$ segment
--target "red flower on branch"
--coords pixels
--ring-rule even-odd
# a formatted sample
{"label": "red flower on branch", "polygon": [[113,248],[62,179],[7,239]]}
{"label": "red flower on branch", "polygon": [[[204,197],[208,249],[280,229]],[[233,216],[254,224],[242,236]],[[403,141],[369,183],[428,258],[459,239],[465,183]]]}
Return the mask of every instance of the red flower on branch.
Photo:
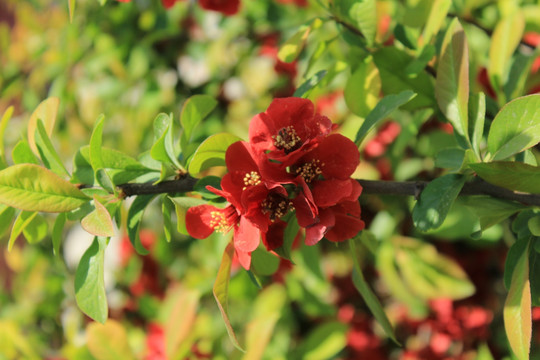
{"label": "red flower on branch", "polygon": [[203,9],[216,11],[221,13],[225,15],[232,15],[236,14],[239,10],[240,6],[240,0],[199,0],[199,4]]}

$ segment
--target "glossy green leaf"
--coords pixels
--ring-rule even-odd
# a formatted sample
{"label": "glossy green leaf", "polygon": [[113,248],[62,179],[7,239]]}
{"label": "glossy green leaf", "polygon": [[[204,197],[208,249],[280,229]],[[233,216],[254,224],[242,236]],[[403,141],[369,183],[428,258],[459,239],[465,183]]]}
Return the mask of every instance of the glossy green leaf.
{"label": "glossy green leaf", "polygon": [[512,55],[516,49],[522,37],[525,26],[524,17],[522,11],[516,11],[511,15],[504,18],[496,25],[491,38],[491,44],[489,52],[489,59],[488,72],[490,79],[492,85],[496,91],[501,91],[505,82],[509,63]]}
{"label": "glossy green leaf", "polygon": [[374,64],[372,59],[368,58],[361,62],[360,63],[355,71],[347,81],[344,92],[345,101],[349,109],[355,114],[361,117],[365,118],[375,106],[379,98],[381,87],[381,82],[378,70]]}
{"label": "glossy green leaf", "polygon": [[35,135],[37,127],[37,121],[39,118],[43,122],[47,135],[50,136],[52,134],[60,102],[59,98],[55,97],[51,97],[41,102],[31,115],[27,128],[28,142],[32,150],[36,154],[38,154],[38,150],[35,141]]}
{"label": "glossy green leaf", "polygon": [[197,125],[209,115],[218,104],[214,98],[208,95],[194,95],[187,100],[184,104],[181,113],[180,122],[183,128],[184,132],[183,136],[189,144],[193,131]]}
{"label": "glossy green leaf", "polygon": [[126,331],[123,325],[119,322],[115,320],[109,319],[104,324],[94,323],[89,323],[86,329],[86,340],[89,352],[97,360],[134,360],[136,359],[130,347]]}
{"label": "glossy green leaf", "polygon": [[243,139],[228,133],[220,133],[208,137],[196,150],[189,164],[188,170],[190,174],[194,175],[194,176],[202,171],[214,166],[225,166],[225,155],[226,151],[230,145]]}
{"label": "glossy green leaf", "polygon": [[240,345],[230,322],[228,312],[228,292],[232,260],[234,255],[234,247],[233,242],[229,242],[224,252],[220,266],[213,288],[213,293],[222,316],[230,339],[235,347],[244,353],[244,349]]}
{"label": "glossy green leaf", "polygon": [[465,181],[463,176],[456,174],[448,174],[431,181],[422,192],[418,200],[413,209],[412,215],[415,226],[422,231],[426,231],[430,229],[435,229],[442,224],[450,208],[464,185]]}
{"label": "glossy green leaf", "polygon": [[170,198],[175,206],[177,218],[177,229],[180,233],[185,235],[189,235],[186,228],[185,222],[185,218],[187,210],[191,207],[208,203],[203,200],[197,198],[187,197],[176,197],[174,198]]}
{"label": "glossy green leaf", "polygon": [[292,62],[298,57],[304,46],[311,31],[311,26],[307,25],[304,25],[299,28],[299,30],[281,46],[278,52],[278,58],[282,61],[288,63]]}
{"label": "glossy green leaf", "polygon": [[[144,175],[157,176],[157,172],[143,165],[133,158],[119,151],[102,146],[101,151],[101,155],[103,162],[103,169],[110,175],[111,179],[114,184],[124,184],[128,182]],[[90,163],[90,150],[89,146],[83,146],[77,153],[74,160],[74,170],[73,175],[76,181],[89,185],[94,184],[94,173]]]}
{"label": "glossy green leaf", "polygon": [[32,164],[20,164],[12,166],[0,171],[0,202],[13,207],[29,211],[54,212],[65,212],[73,210],[87,202],[90,199],[76,187],[45,168]]}
{"label": "glossy green leaf", "polygon": [[526,249],[521,255],[513,271],[511,283],[504,307],[503,314],[506,333],[513,352],[519,360],[525,360],[529,359],[530,345],[531,341],[532,329],[531,296],[531,292],[529,278],[529,262],[528,252]]}
{"label": "glossy green leaf", "polygon": [[170,199],[165,195],[163,196],[162,197],[162,205],[163,223],[164,235],[167,242],[170,242],[172,238],[173,227],[171,215],[172,211],[174,207]]}
{"label": "glossy green leaf", "polygon": [[180,164],[175,153],[172,134],[173,126],[173,122],[171,116],[161,113],[154,119],[154,134],[155,140],[150,152],[152,158],[159,161],[164,164],[170,164],[180,168]]}
{"label": "glossy green leaf", "polygon": [[518,162],[512,162],[506,161],[504,162],[480,163],[474,164],[470,164],[470,167],[483,179],[492,184],[512,190],[540,194],[540,167],[533,166]]}
{"label": "glossy green leaf", "polygon": [[452,1],[450,0],[433,0],[428,19],[426,24],[423,30],[421,39],[423,44],[426,45],[430,43],[432,38],[438,33],[447,15],[451,5]]}
{"label": "glossy green leaf", "polygon": [[357,133],[355,143],[359,146],[369,131],[380,121],[386,118],[395,110],[408,102],[416,96],[416,94],[408,89],[396,95],[387,95],[379,101],[373,110],[368,114]]}
{"label": "glossy green leaf", "polygon": [[14,108],[13,106],[9,106],[3,114],[1,118],[0,119],[0,170],[1,170],[6,167],[7,167],[7,163],[5,155],[4,140],[5,131],[6,131],[9,121],[10,120],[13,113]]}
{"label": "glossy green leaf", "polygon": [[522,236],[517,239],[511,246],[507,254],[505,262],[504,271],[503,282],[506,289],[509,290],[511,286],[514,270],[516,269],[518,261],[522,258],[523,254],[527,252],[530,236]]}
{"label": "glossy green leaf", "polygon": [[492,160],[501,160],[509,157],[535,145],[540,141],[540,95],[534,94],[516,99],[505,105],[496,116],[491,125],[487,143],[489,152]]}
{"label": "glossy green leaf", "polygon": [[38,214],[23,228],[23,234],[28,243],[32,244],[37,243],[43,240],[48,234],[48,224],[44,217]]}
{"label": "glossy green leaf", "polygon": [[17,238],[21,235],[23,231],[31,222],[37,215],[39,213],[35,212],[23,211],[22,210],[16,218],[12,228],[8,244],[8,251],[11,251]]}
{"label": "glossy green leaf", "polygon": [[435,96],[440,109],[451,123],[458,134],[468,139],[468,112],[469,90],[469,64],[468,47],[465,33],[457,17],[452,22],[447,31],[443,42],[437,72],[435,88]]}
{"label": "glossy green leaf", "polygon": [[464,204],[468,207],[473,210],[480,220],[481,229],[484,230],[508,218],[515,213],[526,208],[525,206],[518,203],[506,201],[486,196],[475,196],[473,197],[465,197]]}
{"label": "glossy green leaf", "polygon": [[51,235],[53,247],[53,251],[55,255],[59,255],[60,253],[60,246],[62,242],[63,236],[64,225],[65,225],[67,218],[66,213],[59,213],[54,223]]}
{"label": "glossy green leaf", "polygon": [[46,167],[54,172],[58,175],[62,177],[70,177],[69,173],[64,166],[60,158],[46,132],[43,122],[38,118],[37,123],[35,138],[36,145],[42,161],[45,166]]}
{"label": "glossy green leaf", "polygon": [[478,159],[482,158],[481,157],[481,144],[483,136],[486,110],[486,101],[484,93],[481,92],[476,94],[472,94],[469,99],[469,125],[468,132],[472,147]]}
{"label": "glossy green leaf", "polygon": [[110,178],[107,173],[104,169],[104,164],[102,156],[102,138],[104,122],[104,115],[100,115],[97,120],[92,133],[90,141],[89,150],[89,155],[90,163],[94,172],[97,183],[109,192],[114,192],[114,186]]}
{"label": "glossy green leaf", "polygon": [[287,260],[291,260],[291,253],[293,244],[295,239],[298,234],[300,227],[297,220],[295,216],[291,216],[287,221],[286,219],[287,225],[284,231],[283,242],[282,246],[274,250],[278,255]]}
{"label": "glossy green leaf", "polygon": [[394,330],[379,300],[367,283],[363,276],[358,257],[357,247],[356,246],[355,241],[359,241],[359,237],[349,240],[354,266],[352,278],[354,285],[364,300],[366,304],[377,321],[382,327],[387,335],[397,344],[399,344],[395,336]]}
{"label": "glossy green leaf", "polygon": [[0,238],[2,237],[11,226],[12,221],[15,214],[15,208],[1,204],[0,205]]}
{"label": "glossy green leaf", "polygon": [[377,17],[376,0],[361,0],[354,3],[351,7],[349,11],[349,15],[351,19],[355,22],[355,24],[365,37],[368,46],[372,46],[374,42],[377,28]]}
{"label": "glossy green leaf", "polygon": [[25,140],[20,140],[14,147],[12,151],[12,159],[15,164],[22,164],[27,163],[31,164],[40,165],[39,159],[34,154],[31,149],[27,141]]}
{"label": "glossy green leaf", "polygon": [[446,169],[453,171],[458,171],[461,167],[464,161],[465,157],[465,151],[460,148],[448,148],[440,151],[436,154],[435,159],[435,167]]}
{"label": "glossy green leaf", "polygon": [[431,77],[424,71],[419,72],[417,76],[411,78],[405,71],[408,65],[414,59],[405,52],[394,47],[384,47],[375,52],[373,56],[376,65],[379,70],[382,83],[382,92],[387,96],[393,94],[398,94],[407,90],[415,93],[418,95],[403,107],[404,109],[411,110],[432,106],[435,104],[434,89],[433,83]]}
{"label": "glossy green leaf", "polygon": [[131,242],[138,254],[145,255],[150,252],[142,245],[140,238],[139,233],[143,215],[146,208],[155,195],[151,194],[149,195],[138,195],[133,202],[130,207],[128,211],[127,220],[127,225],[128,235]]}
{"label": "glossy green leaf", "polygon": [[92,243],[83,255],[76,270],[75,277],[75,296],[78,307],[81,311],[94,320],[104,324],[107,319],[108,311],[104,280],[104,257],[107,244],[107,238],[95,237]]}
{"label": "glossy green leaf", "polygon": [[111,216],[103,204],[101,204],[97,199],[95,195],[93,199],[95,209],[81,220],[81,224],[82,228],[91,234],[97,236],[106,237],[110,237],[114,236],[114,227],[113,222]]}
{"label": "glossy green leaf", "polygon": [[327,74],[327,70],[321,70],[315,74],[299,86],[296,90],[293,95],[293,97],[302,97],[306,98],[309,94],[312,89],[318,85],[325,76]]}

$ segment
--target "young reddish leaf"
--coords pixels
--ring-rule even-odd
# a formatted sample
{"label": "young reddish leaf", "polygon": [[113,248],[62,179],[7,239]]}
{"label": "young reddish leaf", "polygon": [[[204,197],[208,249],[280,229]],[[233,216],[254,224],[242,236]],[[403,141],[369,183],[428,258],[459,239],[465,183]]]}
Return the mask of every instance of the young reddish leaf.
{"label": "young reddish leaf", "polygon": [[105,323],[101,324],[94,322],[87,325],[86,332],[86,337],[88,349],[89,351],[96,360],[107,360],[111,359],[120,360],[134,360],[136,359],[129,345],[127,334],[122,324],[114,320],[110,319]]}
{"label": "young reddish leaf", "polygon": [[469,64],[468,47],[465,33],[457,18],[452,21],[447,31],[442,45],[441,54],[437,71],[435,91],[435,96],[440,109],[452,124],[456,132],[468,139],[468,112],[469,90]]}
{"label": "young reddish leaf", "polygon": [[491,84],[496,90],[502,94],[502,89],[505,81],[505,77],[510,59],[519,44],[522,37],[525,26],[525,19],[522,11],[515,11],[513,14],[502,19],[495,27],[491,40],[491,44],[489,52],[489,61],[488,72]]}
{"label": "young reddish leaf", "polygon": [[488,150],[492,160],[502,160],[529,148],[537,144],[540,140],[540,95],[536,94],[518,98],[510,102],[503,107],[495,117],[491,125],[487,140]]}
{"label": "young reddish leaf", "polygon": [[474,164],[470,164],[470,166],[478,175],[489,183],[512,190],[531,193],[540,194],[540,167],[533,166],[518,162],[512,162],[507,161],[503,162],[481,163]]}
{"label": "young reddish leaf", "polygon": [[83,255],[77,268],[75,275],[75,296],[77,304],[81,311],[93,319],[103,324],[107,321],[108,309],[104,280],[104,254],[107,243],[106,238],[99,237],[95,237],[92,243]]}
{"label": "young reddish leaf", "polygon": [[0,171],[0,202],[16,208],[29,211],[52,212],[67,212],[76,209],[88,201],[88,197],[72,184],[68,182],[49,170],[33,164],[18,164]]}
{"label": "young reddish leaf", "polygon": [[506,333],[513,352],[519,360],[524,360],[529,359],[529,357],[532,329],[531,296],[531,292],[529,278],[529,257],[528,250],[524,250],[514,269],[510,287],[504,307],[503,314]]}
{"label": "young reddish leaf", "polygon": [[216,300],[227,329],[228,334],[234,346],[242,352],[246,352],[240,345],[230,322],[228,314],[228,290],[230,278],[230,273],[233,255],[234,255],[234,245],[231,240],[227,246],[224,252],[219,270],[213,288],[213,293]]}
{"label": "young reddish leaf", "polygon": [[377,103],[381,88],[381,81],[378,70],[371,58],[363,60],[354,72],[349,78],[345,87],[344,94],[345,102],[350,110],[357,115],[365,118]]}
{"label": "young reddish leaf", "polygon": [[55,97],[50,97],[39,104],[32,114],[29,121],[27,129],[28,138],[28,142],[32,150],[36,154],[38,154],[38,150],[35,141],[35,135],[37,127],[37,121],[39,118],[43,122],[47,135],[51,136],[54,126],[60,102],[59,98]]}
{"label": "young reddish leaf", "polygon": [[109,237],[114,236],[114,227],[113,222],[111,216],[103,204],[102,204],[97,200],[96,196],[93,197],[95,209],[81,220],[81,226],[88,232],[96,236]]}

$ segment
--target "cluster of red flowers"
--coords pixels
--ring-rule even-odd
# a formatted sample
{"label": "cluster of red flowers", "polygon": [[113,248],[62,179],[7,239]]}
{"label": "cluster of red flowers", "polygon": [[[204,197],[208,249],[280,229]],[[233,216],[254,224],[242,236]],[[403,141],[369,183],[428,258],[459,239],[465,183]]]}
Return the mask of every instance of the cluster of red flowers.
{"label": "cluster of red flowers", "polygon": [[281,247],[287,222],[282,219],[293,211],[298,223],[305,233],[305,244],[314,245],[324,237],[331,241],[337,242],[352,238],[365,226],[360,217],[360,206],[358,201],[362,188],[351,176],[359,164],[359,153],[355,143],[340,134],[332,134],[333,124],[327,117],[315,113],[313,103],[305,98],[276,98],[264,113],[257,114],[251,121],[249,132],[249,142],[242,141],[234,143],[227,149],[225,161],[229,172],[221,179],[221,190],[211,187],[207,189],[227,199],[229,205],[222,209],[208,204],[190,208],[186,215],[186,227],[191,236],[201,239],[208,237],[213,231],[226,232],[234,228],[234,245],[238,259],[244,268],[250,269],[251,253],[259,246],[261,238],[268,251]]}

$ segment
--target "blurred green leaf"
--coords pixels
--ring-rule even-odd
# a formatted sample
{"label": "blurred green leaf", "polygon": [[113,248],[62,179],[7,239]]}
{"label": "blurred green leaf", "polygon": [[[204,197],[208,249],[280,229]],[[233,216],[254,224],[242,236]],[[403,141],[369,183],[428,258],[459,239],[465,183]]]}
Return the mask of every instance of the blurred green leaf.
{"label": "blurred green leaf", "polygon": [[415,226],[421,231],[425,231],[439,227],[443,222],[450,208],[464,185],[465,181],[463,176],[456,174],[447,174],[430,182],[422,192],[418,200],[413,209],[412,215]]}
{"label": "blurred green leaf", "polygon": [[29,211],[54,212],[64,212],[73,210],[79,207],[88,201],[88,197],[73,185],[58,176],[52,172],[42,167],[32,164],[18,164],[0,171],[0,202],[13,207]]}
{"label": "blurred green leaf", "polygon": [[418,33],[417,29],[410,28],[402,24],[397,23],[393,31],[396,39],[402,44],[408,48],[414,50],[418,47]]}
{"label": "blurred green leaf", "polygon": [[250,270],[255,274],[259,276],[269,276],[273,274],[279,269],[280,258],[270,253],[261,247],[260,247],[251,253],[251,265]]}
{"label": "blurred green leaf", "polygon": [[190,174],[195,175],[213,166],[225,166],[225,155],[226,151],[230,145],[243,139],[228,133],[220,133],[208,137],[196,150],[189,164],[188,169]]}
{"label": "blurred green leaf", "polygon": [[291,216],[287,221],[287,225],[284,231],[283,242],[282,246],[274,250],[278,255],[287,260],[291,260],[291,252],[294,241],[300,229],[298,222],[295,216]]}
{"label": "blurred green leaf", "polygon": [[492,160],[501,160],[509,157],[533,146],[540,141],[540,95],[536,94],[522,97],[514,100],[505,105],[496,116],[491,125],[487,142],[489,152]]}
{"label": "blurred green leaf", "polygon": [[104,280],[104,261],[105,249],[107,246],[107,239],[95,236],[92,243],[83,255],[76,270],[75,277],[75,296],[77,304],[80,310],[94,320],[104,324],[107,319],[108,311]]}
{"label": "blurred green leaf", "polygon": [[14,147],[12,151],[12,159],[15,164],[21,164],[28,163],[37,165],[41,165],[38,159],[34,154],[31,149],[27,141],[23,139],[18,142]]}
{"label": "blurred green leaf", "polygon": [[529,219],[528,223],[528,227],[532,235],[539,237],[540,237],[540,214]]}
{"label": "blurred green leaf", "polygon": [[449,0],[433,0],[427,21],[427,22],[423,30],[421,39],[424,45],[425,46],[429,44],[434,35],[438,33],[447,15],[451,5],[453,1]]}
{"label": "blurred green leaf", "polygon": [[96,360],[134,360],[136,359],[129,345],[127,333],[123,325],[119,322],[115,320],[110,319],[101,324],[93,322],[87,325],[86,332],[86,339],[89,351]]}
{"label": "blurred green leaf", "polygon": [[27,335],[26,331],[23,332],[22,328],[14,320],[6,319],[2,319],[0,322],[0,356],[10,358],[21,358],[32,360],[43,359],[36,351],[35,346],[32,341]]}
{"label": "blurred green leaf", "polygon": [[76,6],[76,0],[68,0],[68,5],[69,15],[70,23],[74,22],[73,21],[73,18]]}
{"label": "blurred green leaf", "polygon": [[23,231],[31,222],[37,215],[39,213],[35,212],[25,211],[21,211],[16,218],[12,228],[8,244],[8,251],[11,251],[17,239],[22,233]]}
{"label": "blurred green leaf", "polygon": [[9,106],[5,111],[0,119],[0,170],[4,169],[7,165],[6,157],[5,156],[4,137],[9,121],[10,120],[13,113],[14,108],[13,106]]}
{"label": "blurred green leaf", "polygon": [[193,131],[198,124],[208,116],[217,105],[218,103],[213,97],[206,95],[195,95],[191,97],[184,103],[181,114],[180,121],[184,131],[183,136],[188,144],[190,141]]}
{"label": "blurred green leaf", "polygon": [[479,217],[481,229],[484,230],[508,218],[515,213],[526,208],[525,206],[518,203],[510,202],[486,196],[476,196],[472,197],[465,197],[464,204],[468,207],[473,210],[475,214]]}
{"label": "blurred green leaf", "polygon": [[146,208],[155,195],[151,194],[149,195],[138,195],[133,202],[130,207],[128,211],[127,220],[127,225],[128,235],[131,242],[138,254],[145,255],[150,252],[142,245],[140,238],[139,233],[143,215]]}
{"label": "blurred green leaf", "polygon": [[357,68],[347,81],[344,92],[344,97],[348,108],[355,114],[364,118],[370,113],[376,105],[378,100],[381,88],[381,82],[378,70],[371,58],[368,58],[363,61],[361,61]]}
{"label": "blurred green leaf", "polygon": [[172,134],[173,124],[172,117],[166,114],[162,113],[157,115],[154,121],[154,136],[155,140],[150,152],[153,159],[157,160],[166,165],[173,165],[178,168],[182,168],[175,153]]}
{"label": "blurred green leaf", "polygon": [[48,232],[48,224],[44,218],[39,214],[35,215],[31,220],[23,229],[23,234],[28,243],[32,244],[37,243],[43,240],[47,236]]}
{"label": "blurred green leaf", "polygon": [[518,162],[502,161],[498,162],[470,164],[470,167],[483,179],[492,184],[512,190],[517,191],[533,193],[540,193],[540,167],[533,166]]}
{"label": "blurred green leaf", "polygon": [[442,46],[437,72],[435,88],[435,96],[440,109],[451,123],[458,134],[468,139],[468,113],[469,91],[469,63],[468,46],[465,33],[457,17],[451,23],[446,33]]}
{"label": "blurred green leaf", "polygon": [[230,322],[228,312],[228,292],[232,260],[234,255],[234,246],[233,242],[229,242],[224,252],[220,267],[213,287],[213,293],[224,321],[230,340],[236,348],[245,353],[245,350],[240,345]]}
{"label": "blurred green leaf", "polygon": [[81,226],[88,232],[96,236],[106,237],[110,237],[114,236],[114,229],[113,222],[111,216],[103,204],[102,205],[94,195],[93,200],[95,209],[81,220]]}
{"label": "blurred green leaf", "polygon": [[469,101],[469,117],[468,132],[472,147],[478,159],[481,159],[481,144],[483,136],[486,110],[486,101],[484,93],[480,92],[481,93],[471,94]]}
{"label": "blurred green leaf", "polygon": [[104,120],[104,115],[100,115],[97,120],[92,133],[90,140],[89,151],[89,155],[90,163],[94,172],[95,178],[99,185],[111,193],[115,191],[114,185],[108,174],[104,168],[104,164],[102,154],[102,139]]}
{"label": "blurred green leaf", "polygon": [[408,102],[416,96],[416,94],[408,89],[396,95],[387,95],[377,103],[377,104],[366,117],[356,135],[355,143],[359,146],[369,131],[380,121],[387,117],[395,110]]}
{"label": "blurred green leaf", "polygon": [[360,30],[366,39],[368,46],[372,46],[374,42],[377,29],[377,25],[376,0],[360,0],[353,3],[349,11],[349,15],[351,19],[355,22],[355,24]]}
{"label": "blurred green leaf", "polygon": [[54,223],[51,235],[53,247],[53,251],[55,255],[59,255],[60,253],[60,246],[62,242],[63,236],[63,231],[67,218],[66,213],[59,213]]}
{"label": "blurred green leaf", "polygon": [[309,94],[311,89],[318,85],[325,76],[327,74],[327,70],[321,70],[315,74],[310,78],[300,85],[296,90],[293,95],[293,97],[302,97],[306,98]]}
{"label": "blurred green leaf", "polygon": [[525,360],[529,358],[532,329],[531,298],[531,292],[529,280],[529,271],[528,252],[527,248],[522,253],[517,262],[512,275],[510,287],[505,303],[503,312],[506,334],[512,350],[519,360]]}
{"label": "blurred green leaf", "polygon": [[173,209],[173,205],[170,199],[165,195],[161,196],[162,203],[163,225],[164,235],[167,242],[170,242],[172,238],[173,226],[172,222],[171,215]]}
{"label": "blurred green leaf", "polygon": [[15,214],[15,208],[1,204],[0,205],[0,239],[11,226],[12,221]]}
{"label": "blurred green leaf", "polygon": [[49,97],[49,98],[41,102],[31,115],[27,128],[28,142],[32,151],[36,154],[38,154],[38,151],[35,140],[35,135],[37,127],[37,122],[40,118],[44,125],[47,135],[50,137],[53,131],[56,118],[60,102],[59,98],[55,97]]}
{"label": "blurred green leaf", "polygon": [[280,48],[278,52],[278,58],[282,61],[288,63],[292,62],[298,57],[304,46],[307,40],[308,36],[312,29],[311,25],[302,25],[296,33],[283,44]]}
{"label": "blurred green leaf", "polygon": [[347,325],[339,322],[328,322],[318,326],[309,333],[305,341],[301,343],[298,349],[298,358],[314,360],[324,360],[332,358],[342,350],[347,345],[346,333],[348,329]]}
{"label": "blurred green leaf", "polygon": [[43,122],[38,118],[37,123],[35,138],[36,145],[42,161],[45,166],[60,176],[70,177],[69,173],[64,166],[60,158],[46,132]]}
{"label": "blurred green leaf", "polygon": [[436,52],[436,48],[433,45],[429,44],[425,46],[420,54],[406,66],[405,71],[405,75],[412,77],[418,75],[421,71],[425,69],[428,64],[433,58]]}

